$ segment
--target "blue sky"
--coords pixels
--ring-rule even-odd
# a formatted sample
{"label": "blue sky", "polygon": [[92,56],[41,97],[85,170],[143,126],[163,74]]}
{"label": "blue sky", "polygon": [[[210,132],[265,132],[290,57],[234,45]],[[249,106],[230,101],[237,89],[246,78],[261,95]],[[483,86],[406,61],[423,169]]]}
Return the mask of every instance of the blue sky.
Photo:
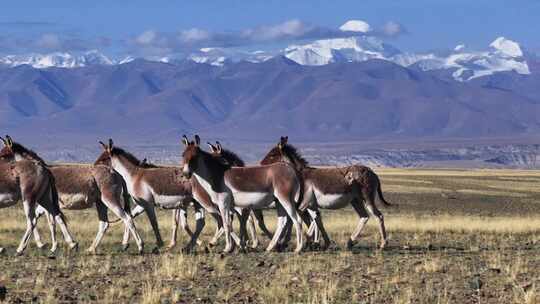
{"label": "blue sky", "polygon": [[[540,0],[519,0],[513,1],[491,0],[472,0],[366,1],[256,1],[139,1],[72,1],[57,0],[53,1],[3,1],[0,5],[0,52],[40,52],[56,50],[71,50],[102,49],[117,53],[136,52],[144,47],[148,53],[182,49],[189,40],[189,47],[200,47],[207,43],[228,44],[244,47],[285,44],[295,40],[335,36],[337,28],[346,21],[352,19],[364,20],[387,41],[405,51],[420,51],[452,48],[461,42],[473,48],[483,48],[500,35],[517,41],[536,52],[540,50],[539,22],[540,12]],[[388,35],[382,30],[390,23],[399,26],[398,31]],[[178,37],[187,39],[179,44]]]}

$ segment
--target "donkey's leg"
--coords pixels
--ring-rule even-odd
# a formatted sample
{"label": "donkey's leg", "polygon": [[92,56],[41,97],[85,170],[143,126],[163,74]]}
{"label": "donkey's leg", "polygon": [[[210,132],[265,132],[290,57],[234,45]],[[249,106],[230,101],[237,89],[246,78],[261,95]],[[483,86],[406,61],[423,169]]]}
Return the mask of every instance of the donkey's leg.
{"label": "donkey's leg", "polygon": [[380,249],[384,249],[386,245],[387,241],[387,236],[384,221],[384,217],[380,210],[376,207],[374,201],[375,203],[374,197],[375,199],[375,193],[376,192],[372,191],[369,193],[365,193],[364,191],[365,202],[365,206],[369,212],[377,218],[379,225],[380,236],[381,238]]}
{"label": "donkey's leg", "polygon": [[267,252],[273,251],[277,244],[281,236],[287,220],[287,214],[283,207],[279,204],[276,204],[277,220],[276,229],[273,237],[266,249]]}
{"label": "donkey's leg", "polygon": [[102,201],[98,200],[95,204],[98,216],[99,222],[99,224],[98,231],[94,240],[92,244],[87,250],[87,252],[94,254],[96,253],[96,250],[103,237],[109,226],[107,211],[108,211],[107,208]]}
{"label": "donkey's leg", "polygon": [[34,228],[35,220],[34,222],[36,204],[34,200],[25,199],[23,202],[24,213],[25,213],[27,224],[26,230],[21,240],[16,252],[16,255],[21,255],[27,246],[32,232]]}
{"label": "donkey's leg", "polygon": [[37,222],[38,220],[41,216],[42,215],[46,213],[46,210],[42,207],[39,205],[37,205],[37,207],[35,211],[35,216],[34,221],[35,221],[33,234],[34,236],[34,240],[36,244],[36,246],[40,249],[41,249],[46,245],[42,242],[40,234],[37,227]]}
{"label": "donkey's leg", "polygon": [[[122,251],[126,251],[129,247],[130,233],[130,229],[126,226],[125,225],[122,243]],[[134,208],[130,210],[130,217],[133,219],[139,215],[143,213],[144,213],[145,209],[144,207],[138,204],[134,207]]]}
{"label": "donkey's leg", "polygon": [[301,221],[302,221],[299,215],[294,206],[295,206],[293,197],[292,196],[288,198],[289,199],[277,197],[285,210],[292,221],[296,231],[297,245],[295,251],[297,253],[301,252],[303,248],[304,244],[303,239],[303,235]]}
{"label": "donkey's leg", "polygon": [[245,250],[247,237],[248,233],[247,229],[248,219],[250,213],[250,209],[248,208],[236,208],[238,213],[237,213],[239,221],[240,233],[240,248],[241,250]]}
{"label": "donkey's leg", "polygon": [[228,253],[232,252],[233,248],[233,244],[231,239],[232,223],[230,214],[231,212],[232,198],[229,194],[223,198],[221,202],[218,202],[218,204],[223,223],[224,225],[226,245],[223,253]]}
{"label": "donkey's leg", "polygon": [[59,214],[54,215],[54,219],[58,224],[63,235],[65,241],[67,242],[70,249],[77,249],[78,245],[78,243],[74,241],[73,237],[72,237],[70,232],[64,219],[64,215],[61,213],[57,213]]}
{"label": "donkey's leg", "polygon": [[[166,250],[170,250],[174,248],[176,245],[177,237],[177,233],[180,220],[180,218],[182,211],[181,209],[174,209],[172,213],[173,226],[172,228],[171,235],[171,239],[169,244],[166,248]],[[182,212],[185,213],[185,212],[186,211]]]}
{"label": "donkey's leg", "polygon": [[41,205],[51,216],[54,220],[59,226],[64,238],[70,249],[78,249],[78,243],[74,239],[71,234],[66,224],[64,215],[61,211],[57,200],[53,200],[53,196],[52,192],[53,190],[50,185],[42,197],[41,201]]}
{"label": "donkey's leg", "polygon": [[270,232],[265,224],[264,218],[263,215],[263,210],[261,209],[254,209],[256,210],[252,210],[252,215],[254,220],[259,228],[268,239],[272,239],[273,234]]}
{"label": "donkey's leg", "polygon": [[137,245],[139,254],[143,252],[144,247],[144,243],[142,239],[135,226],[133,218],[122,208],[121,199],[121,193],[102,193],[101,202],[119,218],[123,221],[124,225],[124,235],[122,244],[123,248],[127,249],[129,240],[130,232],[134,238]]}
{"label": "donkey's leg", "polygon": [[220,237],[223,235],[224,231],[223,222],[221,218],[220,214],[214,213],[212,213],[210,214],[215,221],[216,223],[216,230],[214,235],[210,241],[209,244],[210,246],[214,246],[218,244],[217,243]]}
{"label": "donkey's leg", "polygon": [[352,249],[357,239],[365,226],[369,219],[369,215],[366,210],[363,203],[357,198],[355,198],[351,203],[352,206],[355,211],[358,215],[359,216],[359,220],[357,226],[357,227],[353,233],[348,241],[347,245],[348,249]]}
{"label": "donkey's leg", "polygon": [[45,215],[47,220],[50,232],[51,238],[51,246],[50,250],[51,254],[55,253],[58,247],[58,241],[56,235],[56,222],[54,218],[49,212],[45,211]]}
{"label": "donkey's leg", "polygon": [[148,219],[149,220],[153,230],[156,240],[156,244],[157,248],[154,249],[155,252],[158,248],[163,246],[164,244],[159,229],[159,227],[156,215],[155,210],[154,204],[145,200],[141,199],[137,200],[138,205],[142,206],[146,212]]}
{"label": "donkey's leg", "polygon": [[283,251],[287,248],[292,236],[292,223],[291,219],[287,216],[285,225],[281,233],[281,237],[278,241],[278,245],[277,250],[279,251]]}
{"label": "donkey's leg", "polygon": [[308,209],[308,211],[311,217],[315,223],[316,224],[316,228],[315,233],[321,232],[319,233],[321,233],[325,243],[323,249],[325,249],[329,247],[331,241],[327,233],[323,223],[320,211],[318,207],[315,207]]}
{"label": "donkey's leg", "polygon": [[[202,244],[199,239],[199,236],[203,229],[205,225],[205,216],[204,209],[199,205],[195,203],[195,218],[196,224],[195,231],[190,234],[191,238],[189,243],[183,248],[183,252],[191,252],[196,244]],[[185,231],[189,231],[187,223],[187,219],[185,216],[181,221]]]}
{"label": "donkey's leg", "polygon": [[247,222],[248,231],[251,240],[250,247],[254,249],[254,248],[258,247],[259,242],[256,231],[255,225],[255,221],[253,213],[254,210],[250,210],[248,215]]}

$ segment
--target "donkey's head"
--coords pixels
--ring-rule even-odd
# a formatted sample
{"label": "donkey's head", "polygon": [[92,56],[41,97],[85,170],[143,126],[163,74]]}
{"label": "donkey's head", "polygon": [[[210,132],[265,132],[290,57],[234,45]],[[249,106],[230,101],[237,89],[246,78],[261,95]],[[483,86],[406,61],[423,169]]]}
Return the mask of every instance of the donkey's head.
{"label": "donkey's head", "polygon": [[211,153],[211,155],[219,160],[227,166],[229,166],[244,167],[245,165],[244,161],[235,153],[229,150],[223,148],[217,140],[215,145],[214,145],[208,142],[207,143],[210,149]]}
{"label": "donkey's head", "polygon": [[286,157],[284,149],[288,142],[288,136],[282,137],[284,136],[282,136],[279,143],[269,151],[260,163],[262,165],[268,165],[273,163],[286,161]]}
{"label": "donkey's head", "polygon": [[197,135],[195,135],[195,140],[190,142],[185,134],[182,138],[182,143],[184,144],[185,148],[182,154],[182,172],[186,177],[190,178],[193,173],[197,168],[198,163],[198,159],[203,152],[200,148],[200,137]]}
{"label": "donkey's head", "polygon": [[95,165],[102,165],[111,166],[111,158],[113,151],[113,140],[109,138],[109,142],[110,143],[106,144],[101,141],[99,141],[99,142],[103,149],[103,151],[99,157],[97,159],[94,164]]}
{"label": "donkey's head", "polygon": [[4,146],[0,151],[0,160],[7,161],[11,161],[15,159],[15,155],[13,149],[13,143],[12,139],[8,136],[5,138],[0,137],[4,145]]}

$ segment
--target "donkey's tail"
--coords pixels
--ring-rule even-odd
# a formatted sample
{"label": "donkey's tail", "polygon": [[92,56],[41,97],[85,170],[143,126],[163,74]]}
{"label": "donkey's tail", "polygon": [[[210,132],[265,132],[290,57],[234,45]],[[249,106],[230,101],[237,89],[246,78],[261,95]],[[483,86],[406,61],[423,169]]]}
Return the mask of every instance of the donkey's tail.
{"label": "donkey's tail", "polygon": [[67,223],[67,219],[62,211],[61,211],[59,203],[59,198],[58,191],[56,187],[56,183],[54,175],[50,172],[49,174],[51,181],[50,188],[51,192],[52,206],[53,217],[57,215],[59,215],[64,222],[65,223]]}
{"label": "donkey's tail", "polygon": [[130,215],[131,211],[130,203],[131,201],[131,196],[128,191],[126,182],[125,181],[122,177],[121,179],[122,189],[123,201],[124,199],[124,204],[123,208],[125,212],[129,215]]}
{"label": "donkey's tail", "polygon": [[383,204],[384,205],[388,207],[392,207],[397,206],[396,204],[392,204],[385,200],[382,190],[381,185],[380,179],[379,179],[378,175],[373,172],[374,176],[376,177],[377,185],[377,192],[379,199]]}
{"label": "donkey's tail", "polygon": [[[123,207],[123,209],[127,216],[131,217],[131,209],[130,205],[131,199],[131,195],[128,193],[127,186],[123,178],[120,178],[122,186],[122,197],[124,202]],[[122,221],[122,218],[117,217],[116,219],[107,221],[110,224],[116,224]]]}

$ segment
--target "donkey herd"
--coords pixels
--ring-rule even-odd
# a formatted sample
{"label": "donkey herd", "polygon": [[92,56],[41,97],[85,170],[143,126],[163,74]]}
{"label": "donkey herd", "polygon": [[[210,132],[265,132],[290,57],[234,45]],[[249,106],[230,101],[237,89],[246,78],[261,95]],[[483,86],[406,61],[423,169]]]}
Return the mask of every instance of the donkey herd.
{"label": "donkey herd", "polygon": [[[360,219],[347,244],[348,249],[353,246],[371,215],[378,220],[381,240],[380,249],[386,246],[386,234],[383,216],[374,203],[376,198],[385,205],[391,206],[383,197],[379,178],[370,168],[358,165],[330,168],[312,167],[288,141],[288,137],[281,137],[279,143],[270,150],[258,165],[248,166],[234,153],[223,148],[219,142],[208,144],[210,152],[203,150],[197,135],[190,141],[185,135],[181,138],[184,147],[181,166],[158,166],[142,161],[123,149],[115,146],[110,138],[108,143],[99,142],[104,150],[93,164],[67,164],[49,165],[33,151],[16,142],[9,135],[2,139],[4,146],[0,151],[0,208],[10,207],[22,200],[26,221],[26,230],[16,251],[17,256],[22,254],[33,234],[37,246],[41,249],[45,246],[36,227],[39,217],[46,216],[51,236],[51,255],[57,251],[56,224],[60,226],[64,238],[70,249],[78,249],[78,244],[71,235],[62,209],[77,210],[96,208],[99,221],[98,233],[88,251],[94,253],[111,223],[122,222],[124,226],[122,249],[127,250],[132,235],[141,254],[145,245],[134,223],[135,216],[146,213],[156,239],[156,250],[164,245],[160,232],[155,208],[171,209],[174,225],[168,249],[175,247],[178,225],[188,234],[190,239],[183,251],[188,252],[204,244],[199,237],[205,225],[205,213],[210,214],[217,228],[208,245],[215,246],[221,237],[225,238],[225,253],[231,253],[237,245],[242,252],[248,246],[255,248],[259,244],[255,224],[270,240],[267,251],[284,249],[290,240],[293,227],[296,235],[295,253],[302,251],[306,243],[319,244],[321,236],[324,242],[320,245],[324,250],[332,243],[325,229],[319,209],[339,209],[350,205]],[[277,211],[276,231],[272,234],[265,226],[262,210],[271,208]],[[195,230],[191,230],[187,223],[187,208],[194,208]],[[240,230],[237,235],[232,228],[233,217],[238,217]],[[117,217],[111,221],[108,217],[109,210]],[[307,224],[308,230],[304,236],[303,224]]]}

